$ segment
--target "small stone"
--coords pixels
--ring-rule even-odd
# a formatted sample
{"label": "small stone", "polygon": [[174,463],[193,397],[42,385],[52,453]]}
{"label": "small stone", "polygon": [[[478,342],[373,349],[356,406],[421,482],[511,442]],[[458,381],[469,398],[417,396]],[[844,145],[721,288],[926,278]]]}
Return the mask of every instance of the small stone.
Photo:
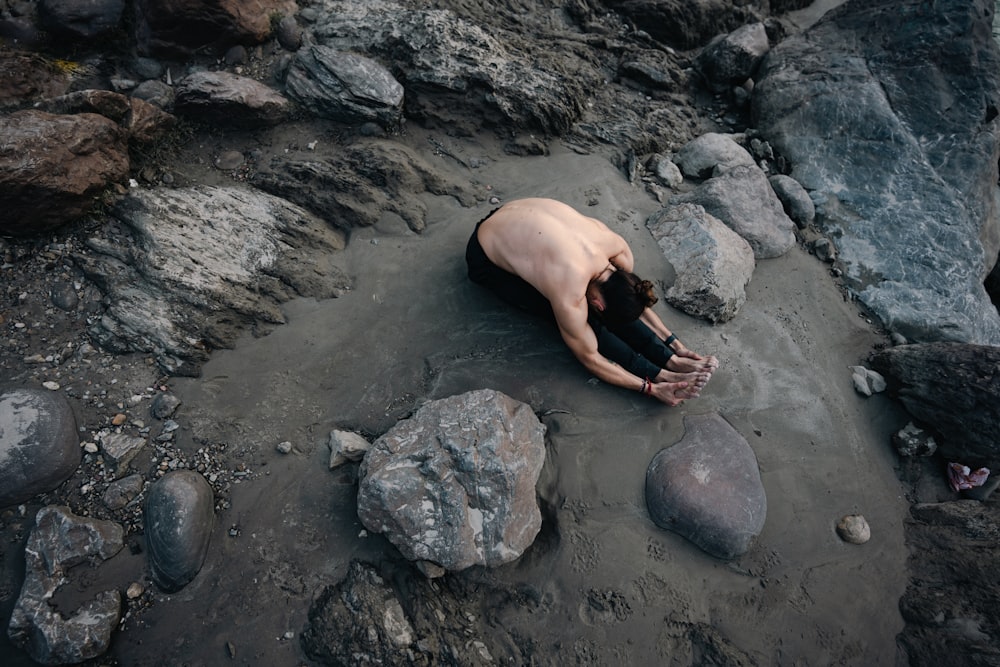
{"label": "small stone", "polygon": [[127,416],[122,413],[117,413],[112,419],[112,424],[115,426],[119,426],[123,424],[127,421]]}
{"label": "small stone", "polygon": [[86,453],[93,454],[98,453],[99,449],[96,443],[92,442],[84,442],[83,445],[84,450]]}
{"label": "small stone", "polygon": [[911,420],[903,429],[892,435],[892,441],[898,453],[902,456],[914,456],[925,457],[933,455],[937,449],[937,443],[932,435],[917,426]]}
{"label": "small stone", "polygon": [[128,587],[126,593],[127,598],[131,600],[137,599],[142,596],[145,591],[144,586],[137,582],[132,582]]}
{"label": "small stone", "polygon": [[222,152],[215,160],[215,165],[217,169],[225,171],[231,171],[237,169],[243,165],[245,158],[241,152],[233,150]]}
{"label": "small stone", "polygon": [[353,432],[337,430],[332,430],[327,441],[331,452],[328,468],[333,469],[349,461],[357,462],[362,460],[366,452],[370,449],[371,445],[362,435]]}
{"label": "small stone", "polygon": [[852,544],[864,544],[869,540],[871,535],[869,525],[863,516],[858,514],[852,514],[842,518],[837,525],[836,530],[841,539]]}
{"label": "small stone", "polygon": [[41,384],[44,388],[52,391],[56,391],[60,389],[59,383],[52,381],[46,381]]}
{"label": "small stone", "polygon": [[283,454],[287,454],[291,452],[292,448],[292,443],[288,441],[284,441],[279,443],[276,447],[277,451]]}

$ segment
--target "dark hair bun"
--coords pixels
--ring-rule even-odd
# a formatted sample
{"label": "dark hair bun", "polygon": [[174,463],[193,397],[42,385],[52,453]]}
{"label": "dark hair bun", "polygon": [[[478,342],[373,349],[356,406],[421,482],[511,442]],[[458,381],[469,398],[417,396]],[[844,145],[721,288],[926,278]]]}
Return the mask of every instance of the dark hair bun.
{"label": "dark hair bun", "polygon": [[658,299],[654,292],[654,286],[652,282],[648,280],[642,280],[635,285],[636,293],[645,304],[647,308],[657,303]]}

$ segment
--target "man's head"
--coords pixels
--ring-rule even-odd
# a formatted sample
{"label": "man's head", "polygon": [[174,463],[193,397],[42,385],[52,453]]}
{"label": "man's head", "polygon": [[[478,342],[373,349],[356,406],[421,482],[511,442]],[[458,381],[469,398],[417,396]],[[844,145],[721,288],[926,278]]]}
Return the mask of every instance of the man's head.
{"label": "man's head", "polygon": [[640,279],[636,274],[621,270],[615,270],[602,282],[595,283],[595,289],[600,295],[601,307],[594,308],[605,323],[613,325],[630,323],[638,319],[644,310],[657,302],[651,281]]}

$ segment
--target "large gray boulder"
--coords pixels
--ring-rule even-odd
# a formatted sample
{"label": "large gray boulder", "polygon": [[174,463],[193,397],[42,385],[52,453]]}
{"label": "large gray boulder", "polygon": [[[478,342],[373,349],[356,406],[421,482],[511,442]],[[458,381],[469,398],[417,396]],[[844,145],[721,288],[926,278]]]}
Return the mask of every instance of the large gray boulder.
{"label": "large gray boulder", "polygon": [[900,400],[908,412],[937,435],[938,450],[945,459],[975,468],[985,466],[996,472],[1000,472],[1000,368],[1000,347],[940,342],[899,346],[875,352],[869,359],[870,366],[885,376],[889,392]]}
{"label": "large gray boulder", "polygon": [[646,225],[666,258],[674,268],[677,278],[666,292],[665,298],[673,306],[693,316],[703,318],[714,323],[727,321],[733,318],[746,300],[745,288],[752,276],[755,264],[753,251],[747,241],[696,204],[682,204],[661,209],[647,218]]}
{"label": "large gray boulder", "polygon": [[[392,65],[393,73],[406,84],[408,110],[417,115],[430,114],[439,115],[447,122],[453,112],[478,114],[485,120],[505,120],[519,126],[556,134],[564,134],[581,114],[589,94],[584,79],[537,66],[522,52],[507,47],[514,42],[530,47],[514,35],[491,32],[444,9],[412,9],[395,2],[372,0],[362,3],[337,0],[323,0],[321,17],[313,27],[316,43],[339,50],[357,52]],[[425,103],[427,94],[448,102],[441,107],[432,102]]]}
{"label": "large gray boulder", "polygon": [[[85,562],[97,564],[114,556],[124,545],[122,527],[114,522],[76,516],[67,507],[49,506],[39,510],[25,549],[25,581],[8,625],[8,635],[13,643],[23,649],[37,662],[47,665],[76,664],[101,655],[107,651],[113,630],[118,626],[121,613],[121,594],[116,590],[103,591],[76,609],[57,608],[49,603],[59,587],[70,582],[72,568]],[[76,585],[81,591],[87,588],[82,577]]]}
{"label": "large gray boulder", "polygon": [[724,223],[748,242],[756,259],[767,259],[782,256],[795,245],[795,224],[786,214],[780,201],[771,187],[764,171],[755,165],[739,165],[728,169],[709,179],[690,192],[672,197],[669,202],[673,204],[690,203],[697,204]]}
{"label": "large gray boulder", "polygon": [[741,85],[753,76],[757,67],[770,48],[767,32],[762,22],[755,22],[740,27],[728,34],[714,39],[698,56],[695,64],[711,88],[718,91],[725,91],[732,87]]}
{"label": "large gray boulder", "polygon": [[82,458],[75,416],[70,405],[61,394],[46,390],[24,388],[11,390],[0,394],[0,508],[21,503],[40,493],[52,490],[74,473]]}
{"label": "large gray boulder", "polygon": [[151,486],[144,502],[143,514],[148,560],[153,581],[161,590],[170,593],[180,590],[196,577],[205,560],[214,523],[214,498],[212,488],[201,474],[190,470],[174,470],[166,474]]}
{"label": "large gray boulder", "polygon": [[755,454],[745,439],[718,414],[688,415],[684,418],[685,434],[681,441],[656,453],[647,470],[645,491],[647,507],[654,522],[662,528],[676,532],[715,557],[728,560],[740,556],[748,550],[752,540],[763,528],[766,516],[767,504]]}
{"label": "large gray boulder", "polygon": [[285,322],[279,305],[294,296],[336,297],[350,284],[335,262],[336,252],[344,248],[345,236],[311,213],[282,199],[245,187],[196,186],[176,189],[134,189],[110,213],[120,224],[103,228],[87,242],[91,252],[76,257],[77,262],[104,293],[109,306],[103,315],[92,324],[91,335],[106,349],[121,352],[141,351],[154,354],[162,369],[175,374],[197,375],[211,348],[230,347],[247,327]]}
{"label": "large gray boulder", "polygon": [[474,565],[497,566],[517,559],[535,538],[542,524],[535,489],[544,459],[544,428],[529,406],[494,390],[479,390],[426,403],[410,418],[403,420],[375,441],[361,464],[357,511],[364,526],[372,532],[384,534],[408,560],[427,562],[444,570],[459,571]]}
{"label": "large gray boulder", "polygon": [[677,151],[673,158],[686,176],[698,179],[710,178],[736,166],[757,166],[753,156],[737,142],[733,135],[710,132],[699,136],[688,142]]}
{"label": "large gray boulder", "polygon": [[753,124],[792,167],[791,175],[817,198],[817,227],[836,243],[846,284],[886,327],[914,342],[951,341],[1000,345],[1000,319],[982,284],[996,262],[1000,243],[996,198],[1000,149],[1000,50],[990,29],[995,10],[993,0],[903,0],[891,3],[848,2],[832,11],[805,33],[787,38],[768,53],[760,67],[753,97]]}
{"label": "large gray boulder", "polygon": [[401,123],[404,91],[402,86],[385,67],[370,58],[320,45],[313,45],[298,52],[287,73],[285,83],[287,94],[318,116],[344,122],[360,123],[374,121],[387,128],[395,128]]}
{"label": "large gray boulder", "polygon": [[112,120],[90,112],[72,115],[52,114],[35,110],[24,110],[0,116],[0,208],[0,235],[26,236],[35,235],[55,229],[80,217],[92,209],[100,196],[109,185],[122,182],[128,177],[129,163],[126,131]]}

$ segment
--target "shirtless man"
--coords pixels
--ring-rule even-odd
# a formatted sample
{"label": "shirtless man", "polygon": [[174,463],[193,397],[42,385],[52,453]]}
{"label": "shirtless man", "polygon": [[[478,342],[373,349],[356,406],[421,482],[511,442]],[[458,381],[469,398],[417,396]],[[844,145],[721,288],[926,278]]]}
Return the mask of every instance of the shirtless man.
{"label": "shirtless man", "polygon": [[672,407],[698,395],[718,366],[716,357],[700,355],[686,348],[649,307],[656,302],[651,283],[640,279],[633,272],[633,254],[624,239],[598,220],[583,215],[570,206],[551,199],[534,198],[512,201],[495,210],[478,224],[469,241],[466,254],[470,280],[488,288],[509,303],[535,313],[553,316],[564,341],[580,362],[602,381],[648,394]]}

